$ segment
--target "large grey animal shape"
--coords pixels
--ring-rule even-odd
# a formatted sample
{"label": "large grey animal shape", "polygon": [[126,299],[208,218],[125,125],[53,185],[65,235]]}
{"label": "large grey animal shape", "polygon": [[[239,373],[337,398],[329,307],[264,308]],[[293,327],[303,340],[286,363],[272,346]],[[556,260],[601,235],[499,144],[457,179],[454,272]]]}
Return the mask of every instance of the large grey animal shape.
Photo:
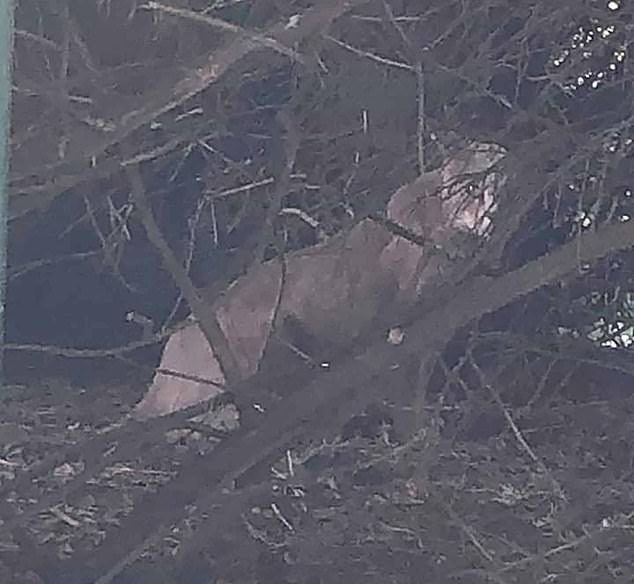
{"label": "large grey animal shape", "polygon": [[[457,232],[470,232],[483,237],[491,226],[490,216],[496,206],[495,189],[500,177],[492,168],[504,156],[505,150],[496,144],[472,144],[439,169],[422,175],[415,181],[398,189],[387,204],[387,216],[430,244],[419,245],[394,234],[373,220],[365,219],[350,230],[316,246],[288,254],[283,261],[275,259],[255,266],[232,284],[214,307],[216,317],[244,379],[255,374],[273,330],[290,317],[299,322],[310,335],[333,346],[347,345],[369,328],[382,307],[394,300],[407,304],[412,304],[423,286],[437,277],[443,260],[430,248],[445,245]],[[199,327],[193,322],[170,336],[164,350],[159,368],[147,393],[134,409],[135,417],[142,419],[165,415],[209,399],[221,392],[224,379],[218,360]]]}

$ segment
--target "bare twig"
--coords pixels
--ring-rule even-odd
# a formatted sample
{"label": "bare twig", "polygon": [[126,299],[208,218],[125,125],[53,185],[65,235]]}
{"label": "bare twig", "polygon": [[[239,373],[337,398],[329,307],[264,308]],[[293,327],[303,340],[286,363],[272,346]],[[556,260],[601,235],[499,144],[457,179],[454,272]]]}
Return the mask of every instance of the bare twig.
{"label": "bare twig", "polygon": [[389,2],[389,0],[383,0],[382,3],[387,17],[390,22],[399,35],[403,43],[410,53],[413,47],[411,41],[405,32],[401,24],[395,17],[393,11]]}
{"label": "bare twig", "polygon": [[[213,205],[213,201],[208,201],[205,199],[200,199],[194,214],[189,218],[188,225],[188,229],[187,254],[185,260],[185,270],[189,273],[191,269],[191,265],[193,261],[196,244],[197,229],[203,211],[207,204]],[[169,314],[164,320],[160,328],[164,328],[168,326],[177,313],[183,299],[183,292],[179,289],[178,295]]]}
{"label": "bare twig", "polygon": [[42,353],[51,355],[72,358],[83,358],[87,359],[115,357],[155,344],[167,338],[185,326],[189,326],[192,323],[180,323],[180,324],[155,334],[144,340],[136,341],[112,348],[102,349],[89,349],[83,348],[61,347],[53,345],[48,345],[29,343],[5,343],[2,348],[7,351]]}
{"label": "bare twig", "polygon": [[9,275],[9,281],[12,281],[32,271],[43,267],[71,261],[78,261],[93,257],[98,256],[102,253],[102,249],[95,249],[95,250],[84,252],[78,252],[52,258],[47,258],[39,260],[35,260],[16,267],[10,270]]}
{"label": "bare twig", "polygon": [[427,162],[425,149],[426,145],[425,141],[426,137],[426,121],[425,106],[426,92],[425,75],[422,60],[418,60],[415,67],[416,73],[418,94],[417,97],[417,146],[418,170],[421,175],[427,171]]}
{"label": "bare twig", "polygon": [[469,359],[471,365],[477,373],[482,385],[487,388],[493,397],[496,403],[501,410],[507,422],[520,446],[528,455],[531,459],[550,481],[555,493],[561,500],[566,501],[567,499],[561,486],[541,459],[537,455],[521,432],[509,410],[502,400],[500,394],[484,373],[477,362],[474,358],[470,349],[468,349]]}
{"label": "bare twig", "polygon": [[247,192],[249,192],[255,189],[274,183],[276,179],[273,177],[268,177],[264,179],[235,187],[229,188],[217,193],[210,191],[206,191],[206,195],[210,198],[215,199],[220,199]]}
{"label": "bare twig", "polygon": [[284,197],[287,195],[290,187],[290,178],[295,162],[300,142],[300,136],[296,121],[292,119],[291,113],[281,110],[278,114],[278,119],[285,131],[284,142],[285,162],[278,180],[275,191],[270,200],[265,219],[261,237],[256,250],[254,261],[260,264],[264,259],[265,253],[267,248],[271,242],[274,234],[274,224],[281,210]]}
{"label": "bare twig", "polygon": [[465,522],[445,499],[441,493],[437,492],[430,483],[426,487],[433,496],[434,502],[440,506],[450,518],[461,530],[486,561],[494,566],[498,566],[498,562],[492,553],[488,551],[478,536],[476,530]]}
{"label": "bare twig", "polygon": [[371,52],[356,47],[348,43],[330,35],[324,35],[324,38],[345,49],[361,57],[367,58],[380,64],[385,65],[399,69],[402,69],[410,71],[415,70],[413,66],[407,63],[381,56]]}
{"label": "bare twig", "polygon": [[85,195],[83,196],[87,216],[95,234],[100,243],[104,257],[106,262],[114,272],[116,269],[116,265],[111,252],[112,251],[105,238],[97,221],[95,213],[89,198]]}

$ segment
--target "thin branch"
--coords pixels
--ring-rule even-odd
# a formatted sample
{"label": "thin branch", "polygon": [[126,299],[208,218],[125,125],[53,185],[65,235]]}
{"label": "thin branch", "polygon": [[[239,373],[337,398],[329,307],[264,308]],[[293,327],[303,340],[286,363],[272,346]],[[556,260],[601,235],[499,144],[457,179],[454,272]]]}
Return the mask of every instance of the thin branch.
{"label": "thin branch", "polygon": [[300,142],[300,135],[295,121],[287,111],[281,110],[277,116],[280,123],[283,127],[285,131],[284,141],[285,161],[284,165],[277,183],[275,191],[270,200],[265,219],[261,237],[255,255],[255,262],[260,263],[264,260],[265,253],[268,246],[272,241],[274,233],[274,224],[282,208],[282,203],[284,198],[288,193],[290,186],[290,178],[295,162]]}
{"label": "thin branch", "polygon": [[117,268],[116,263],[112,253],[111,247],[108,243],[98,223],[95,212],[88,196],[84,194],[83,198],[87,217],[99,242],[100,243],[106,264],[110,266],[114,272]]}
{"label": "thin branch", "polygon": [[78,261],[92,257],[98,256],[102,254],[102,249],[96,249],[95,250],[84,252],[78,252],[52,258],[46,258],[29,262],[11,269],[9,273],[9,280],[10,282],[35,270],[47,266],[72,261]]}
{"label": "thin branch", "polygon": [[199,12],[165,4],[154,1],[150,1],[140,7],[149,10],[155,10],[184,19],[204,24],[210,27],[232,33],[247,40],[251,41],[289,57],[293,60],[304,64],[305,61],[302,55],[288,46],[269,36],[254,32],[216,17],[212,17]]}
{"label": "thin branch", "polygon": [[345,49],[359,56],[367,58],[383,65],[405,70],[410,71],[414,70],[414,67],[407,63],[384,57],[356,47],[330,35],[324,35],[324,38]]}
{"label": "thin branch", "polygon": [[413,48],[411,41],[405,32],[403,28],[400,23],[396,19],[393,12],[390,4],[388,0],[383,0],[383,4],[384,10],[388,19],[394,28],[396,30],[408,51],[411,52]]}
{"label": "thin branch", "polygon": [[138,349],[150,346],[162,341],[169,337],[175,332],[189,325],[191,323],[184,322],[154,334],[145,339],[131,342],[127,344],[111,348],[97,349],[78,348],[28,343],[6,343],[1,347],[6,351],[43,353],[51,355],[72,358],[81,358],[88,359],[114,357],[130,353]]}
{"label": "thin branch", "polygon": [[482,370],[477,361],[473,356],[471,349],[468,349],[469,362],[476,372],[482,386],[486,387],[503,414],[517,441],[520,446],[528,455],[531,459],[550,481],[555,493],[562,501],[566,501],[567,499],[561,486],[541,459],[537,455],[517,425],[511,413],[504,403],[497,389]]}
{"label": "thin branch", "polygon": [[454,523],[458,526],[472,544],[484,559],[495,567],[499,567],[499,562],[495,557],[495,555],[487,550],[478,536],[476,529],[472,527],[465,522],[445,499],[441,493],[437,492],[435,488],[429,483],[425,488],[432,494],[434,502],[440,506]]}
{"label": "thin branch", "polygon": [[205,302],[192,282],[188,274],[175,255],[164,238],[154,216],[145,194],[145,190],[137,167],[129,165],[126,170],[132,189],[131,195],[149,239],[159,254],[166,269],[172,277],[186,299],[206,339],[217,358],[226,381],[230,385],[240,380],[241,376],[236,360],[229,346],[227,339],[219,325],[210,305]]}
{"label": "thin branch", "polygon": [[425,74],[423,66],[422,60],[418,60],[415,67],[417,82],[417,144],[418,166],[420,176],[427,171],[427,163],[425,150],[426,124],[426,116],[425,112],[426,94]]}
{"label": "thin branch", "polygon": [[[187,273],[190,273],[196,247],[197,231],[203,211],[208,202],[206,199],[199,199],[194,215],[189,218],[188,225],[188,230],[187,253],[185,259],[185,269]],[[179,293],[173,305],[171,310],[160,327],[162,329],[168,326],[176,315],[180,307],[183,300],[183,293],[179,288]],[[213,204],[213,200],[208,203]]]}
{"label": "thin branch", "polygon": [[[591,264],[610,253],[631,248],[634,244],[634,220],[605,227],[591,234],[583,235],[580,247],[576,240],[566,244],[556,251],[532,261],[514,271],[495,278],[482,276],[466,283],[458,294],[454,294],[451,301],[414,325],[416,340],[425,339],[429,329],[421,329],[423,321],[434,330],[444,328],[454,331],[474,319],[495,311],[528,294],[542,287],[557,281],[577,272],[580,263]],[[411,311],[412,315],[420,314],[420,307]]]}

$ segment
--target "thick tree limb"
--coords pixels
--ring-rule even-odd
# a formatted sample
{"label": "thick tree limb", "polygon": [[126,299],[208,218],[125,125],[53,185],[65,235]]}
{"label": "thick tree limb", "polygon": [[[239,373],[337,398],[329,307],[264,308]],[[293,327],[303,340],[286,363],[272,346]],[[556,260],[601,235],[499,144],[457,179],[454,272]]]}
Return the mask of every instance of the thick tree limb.
{"label": "thick tree limb", "polygon": [[[606,228],[569,243],[556,252],[529,263],[517,270],[497,278],[480,278],[460,289],[443,308],[424,315],[407,327],[404,343],[396,347],[380,340],[362,354],[321,375],[306,387],[291,396],[263,416],[261,424],[253,430],[240,432],[204,458],[192,457],[179,476],[155,494],[147,496],[134,510],[121,527],[106,540],[100,549],[74,560],[79,571],[72,574],[64,573],[65,581],[71,584],[93,580],[127,555],[160,526],[178,520],[185,506],[194,502],[204,507],[213,501],[222,486],[228,486],[260,461],[277,455],[298,437],[336,432],[342,422],[374,401],[386,397],[390,390],[390,382],[372,383],[377,376],[398,375],[398,365],[414,354],[428,359],[442,348],[460,327],[477,318],[494,311],[541,287],[564,277],[579,268],[581,263],[591,263],[613,251],[626,249],[634,246],[634,220]],[[213,522],[222,523],[222,517],[214,514]]]}

